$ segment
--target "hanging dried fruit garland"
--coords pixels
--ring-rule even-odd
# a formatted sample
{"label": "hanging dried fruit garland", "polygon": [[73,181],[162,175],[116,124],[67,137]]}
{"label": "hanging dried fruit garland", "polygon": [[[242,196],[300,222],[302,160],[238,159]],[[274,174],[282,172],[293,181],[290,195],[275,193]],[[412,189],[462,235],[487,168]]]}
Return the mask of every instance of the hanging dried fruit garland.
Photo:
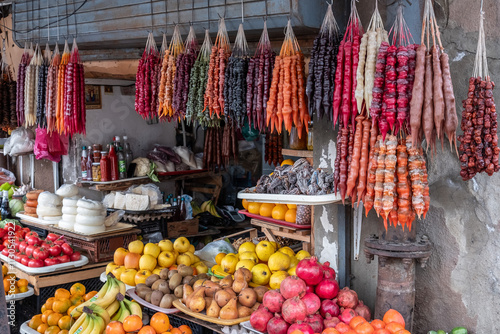
{"label": "hanging dried fruit garland", "polygon": [[17,98],[16,99],[16,110],[18,123],[18,127],[24,125],[25,121],[25,93],[26,71],[30,63],[31,59],[33,55],[33,48],[28,49],[26,44],[24,50],[18,69],[17,85],[16,94]]}
{"label": "hanging dried fruit garland", "polygon": [[57,130],[56,125],[57,123],[56,118],[58,83],[58,71],[61,60],[61,56],[59,50],[58,44],[56,44],[49,68],[48,69],[47,79],[46,98],[46,114],[47,130],[49,133]]}
{"label": "hanging dried fruit garland", "polygon": [[157,117],[159,108],[158,103],[158,75],[160,60],[160,56],[152,33],[149,33],[145,49],[139,63],[136,78],[135,109],[137,113],[147,120],[153,119]]}
{"label": "hanging dried fruit garland", "polygon": [[64,134],[71,135],[77,133],[82,134],[86,134],[86,118],[85,95],[84,69],[80,57],[78,47],[74,39],[70,56],[66,69],[64,80]]}
{"label": "hanging dried fruit garland", "polygon": [[36,122],[40,128],[47,128],[46,109],[46,95],[47,83],[48,69],[51,57],[51,53],[47,42],[44,54],[42,63],[39,70],[37,82],[37,90],[36,113]]}

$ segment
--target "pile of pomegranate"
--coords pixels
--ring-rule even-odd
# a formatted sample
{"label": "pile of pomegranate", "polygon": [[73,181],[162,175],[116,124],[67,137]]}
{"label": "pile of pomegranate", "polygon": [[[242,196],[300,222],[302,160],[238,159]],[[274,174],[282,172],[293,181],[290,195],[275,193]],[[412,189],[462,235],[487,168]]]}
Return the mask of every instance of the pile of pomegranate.
{"label": "pile of pomegranate", "polygon": [[250,322],[253,328],[261,332],[272,334],[289,334],[298,329],[305,334],[321,333],[325,328],[334,328],[341,322],[349,325],[351,319],[358,315],[370,321],[371,316],[369,308],[359,300],[356,292],[346,287],[340,290],[335,271],[329,265],[329,261],[321,265],[314,256],[300,261],[296,268],[296,276],[289,276],[283,280],[279,290],[270,290],[264,294],[262,303],[256,311],[251,315]]}

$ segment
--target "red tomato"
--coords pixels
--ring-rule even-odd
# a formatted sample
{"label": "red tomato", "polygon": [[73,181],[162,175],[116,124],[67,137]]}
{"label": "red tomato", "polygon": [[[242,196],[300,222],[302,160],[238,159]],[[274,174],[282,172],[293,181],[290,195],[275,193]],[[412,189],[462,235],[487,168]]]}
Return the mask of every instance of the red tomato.
{"label": "red tomato", "polygon": [[61,262],[56,258],[48,257],[50,258],[46,258],[44,261],[45,266],[49,266],[58,264]]}
{"label": "red tomato", "polygon": [[50,256],[59,256],[61,254],[62,250],[61,246],[57,245],[54,245],[47,250],[49,250]]}
{"label": "red tomato", "polygon": [[32,245],[28,245],[25,250],[25,252],[28,257],[32,257],[33,255],[33,253],[36,248],[36,246]]}
{"label": "red tomato", "polygon": [[23,231],[21,230],[15,232],[15,237],[17,238],[24,239],[25,235]]}
{"label": "red tomato", "polygon": [[30,259],[28,265],[28,267],[32,267],[36,268],[38,267],[42,267],[44,266],[44,262],[42,260],[38,259]]}
{"label": "red tomato", "polygon": [[21,229],[25,232],[25,234],[30,232],[30,229],[27,227],[25,227]]}
{"label": "red tomato", "polygon": [[73,254],[73,250],[71,246],[69,244],[65,243],[61,245],[62,249],[62,250],[65,255],[69,255]]}
{"label": "red tomato", "polygon": [[23,254],[19,253],[15,253],[14,257],[15,261],[20,263],[21,261],[21,257],[22,259]]}
{"label": "red tomato", "polygon": [[34,231],[28,231],[25,236],[28,237],[34,236],[35,237],[39,237],[38,233]]}
{"label": "red tomato", "polygon": [[26,247],[29,245],[24,241],[20,243],[19,246],[19,251],[23,253],[25,253]]}
{"label": "red tomato", "polygon": [[6,248],[8,248],[10,244],[10,241],[7,239],[6,238],[3,242],[3,246]]}
{"label": "red tomato", "polygon": [[54,243],[61,246],[61,245],[65,243],[65,241],[61,239],[56,239],[58,240],[54,241]]}
{"label": "red tomato", "polygon": [[41,243],[41,241],[39,237],[35,236],[28,236],[27,235],[26,240],[29,245],[40,245]]}
{"label": "red tomato", "polygon": [[46,240],[53,242],[59,238],[60,236],[57,235],[53,233],[49,233],[46,237]]}
{"label": "red tomato", "polygon": [[0,229],[0,238],[2,238],[8,235],[7,234],[8,232],[4,229]]}
{"label": "red tomato", "polygon": [[4,248],[1,252],[1,254],[7,257],[9,256],[8,248]]}
{"label": "red tomato", "polygon": [[27,255],[21,255],[21,262],[20,260],[21,264],[22,264],[26,266],[28,266],[30,259]]}
{"label": "red tomato", "polygon": [[36,248],[33,252],[33,256],[35,259],[39,259],[43,261],[44,260],[49,257],[49,251],[46,249],[42,247],[38,248]]}
{"label": "red tomato", "polygon": [[77,252],[72,253],[70,256],[71,261],[76,261],[80,260],[81,256],[81,253],[77,251]]}
{"label": "red tomato", "polygon": [[69,255],[62,255],[57,258],[57,259],[62,263],[70,262],[70,258]]}
{"label": "red tomato", "polygon": [[5,250],[5,246],[2,244],[0,244],[0,250],[1,252],[4,248]]}

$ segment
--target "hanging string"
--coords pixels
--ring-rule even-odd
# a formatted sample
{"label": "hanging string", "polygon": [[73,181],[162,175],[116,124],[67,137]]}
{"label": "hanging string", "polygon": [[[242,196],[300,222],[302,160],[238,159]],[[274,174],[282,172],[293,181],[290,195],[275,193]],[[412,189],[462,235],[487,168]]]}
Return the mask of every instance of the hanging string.
{"label": "hanging string", "polygon": [[75,14],[74,15],[75,34],[75,38],[78,37],[78,32],[77,17],[78,13],[77,15],[75,1],[73,1],[73,10]]}
{"label": "hanging string", "polygon": [[168,26],[168,8],[167,1],[169,0],[165,0],[164,2],[165,6],[165,33],[166,33]]}
{"label": "hanging string", "polygon": [[151,32],[153,32],[154,23],[153,20],[153,2],[154,1],[150,0],[150,6],[151,22]]}
{"label": "hanging string", "polygon": [[177,15],[178,19],[177,22],[179,25],[180,21],[180,13],[179,6],[180,8],[179,4],[179,0],[177,0]]}
{"label": "hanging string", "polygon": [[58,3],[59,1],[57,0],[56,7],[57,5],[57,43],[59,40],[59,7]]}
{"label": "hanging string", "polygon": [[242,23],[244,23],[244,0],[241,0],[241,15]]}
{"label": "hanging string", "polygon": [[65,3],[65,7],[66,23],[66,39],[69,39],[70,34],[69,33],[69,18],[67,17],[68,13],[68,0],[66,0]]}
{"label": "hanging string", "polygon": [[47,0],[47,8],[46,6],[47,14],[47,22],[48,20],[47,29],[47,40],[49,43],[50,39],[50,19],[49,4],[49,0]]}
{"label": "hanging string", "polygon": [[268,13],[268,0],[265,0],[265,21],[267,21]]}
{"label": "hanging string", "polygon": [[38,16],[37,21],[38,26],[37,33],[37,39],[40,44],[41,39],[40,36],[40,13],[41,15],[40,6],[41,0],[39,0],[38,3],[37,18]]}

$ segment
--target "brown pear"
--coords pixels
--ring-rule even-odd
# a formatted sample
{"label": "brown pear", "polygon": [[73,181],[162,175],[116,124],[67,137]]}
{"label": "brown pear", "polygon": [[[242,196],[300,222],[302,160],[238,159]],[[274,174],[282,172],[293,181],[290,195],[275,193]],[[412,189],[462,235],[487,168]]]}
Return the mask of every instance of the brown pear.
{"label": "brown pear", "polygon": [[251,288],[247,287],[240,292],[238,299],[241,305],[251,308],[256,303],[257,299],[257,295],[255,291]]}
{"label": "brown pear", "polygon": [[227,288],[231,287],[233,283],[233,280],[232,275],[228,275],[222,279],[219,283],[220,287],[224,289]]}
{"label": "brown pear", "polygon": [[205,288],[205,295],[209,297],[213,297],[217,291],[221,289],[219,285],[216,283],[206,280],[203,284],[203,285]]}
{"label": "brown pear", "polygon": [[234,281],[232,287],[233,291],[238,294],[244,289],[248,287],[248,282],[242,277],[240,277]]}
{"label": "brown pear", "polygon": [[183,293],[182,300],[185,305],[189,304],[188,303],[189,297],[193,292],[193,288],[190,285],[186,284],[184,284],[183,289]]}
{"label": "brown pear", "polygon": [[206,314],[206,315],[210,317],[217,318],[219,317],[220,308],[217,302],[216,302],[214,298],[211,303],[207,309]]}
{"label": "brown pear", "polygon": [[[194,309],[199,309],[199,307],[203,307],[202,310],[205,308],[205,302],[204,297],[205,287],[202,287],[202,286],[195,289],[194,290],[188,297],[187,303],[186,306],[190,309],[196,312],[201,312],[201,310],[199,311],[195,311]],[[196,299],[196,303],[194,305],[193,303]],[[200,299],[204,300],[201,303]],[[192,306],[191,305],[193,305],[193,309]]]}
{"label": "brown pear", "polygon": [[208,308],[214,299],[214,298],[209,297],[205,297],[206,307]]}
{"label": "brown pear", "polygon": [[203,279],[198,279],[193,285],[193,289],[197,289],[196,288],[203,285],[203,283],[207,280]]}
{"label": "brown pear", "polygon": [[237,302],[237,298],[232,298],[225,306],[220,309],[219,315],[220,319],[228,320],[237,319],[238,317]]}
{"label": "brown pear", "polygon": [[214,299],[220,307],[223,307],[234,297],[225,290],[220,290],[218,291],[217,291],[214,297]]}
{"label": "brown pear", "polygon": [[255,287],[254,290],[256,292],[257,296],[257,302],[261,303],[263,299],[264,294],[268,291],[268,288],[264,286],[257,286],[259,287]]}
{"label": "brown pear", "polygon": [[242,267],[235,271],[234,276],[235,280],[242,278],[247,282],[250,282],[252,278],[252,274],[251,271],[246,268],[244,268]]}
{"label": "brown pear", "polygon": [[252,308],[250,308],[254,311],[256,311],[259,307],[261,304],[262,303],[256,302]]}
{"label": "brown pear", "polygon": [[250,308],[245,306],[240,305],[239,307],[238,305],[238,316],[239,318],[250,317],[253,312],[254,311]]}
{"label": "brown pear", "polygon": [[190,310],[194,312],[199,313],[205,309],[206,303],[205,298],[203,297],[195,296],[190,299],[189,308]]}
{"label": "brown pear", "polygon": [[232,288],[225,288],[227,289],[223,289],[231,295],[231,299],[232,298],[236,297],[236,293],[234,292]]}

